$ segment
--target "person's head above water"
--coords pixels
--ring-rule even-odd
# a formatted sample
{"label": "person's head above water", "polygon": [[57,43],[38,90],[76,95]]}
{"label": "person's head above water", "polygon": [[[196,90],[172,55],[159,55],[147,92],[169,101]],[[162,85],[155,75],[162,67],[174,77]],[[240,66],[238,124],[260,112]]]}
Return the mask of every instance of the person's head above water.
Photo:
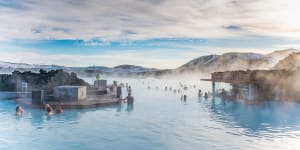
{"label": "person's head above water", "polygon": [[21,106],[17,106],[16,108],[16,112],[21,111],[22,111],[22,107]]}
{"label": "person's head above water", "polygon": [[16,114],[19,115],[23,114],[23,110],[21,106],[17,106],[16,109]]}
{"label": "person's head above water", "polygon": [[51,107],[47,107],[46,109],[49,114],[52,110]]}

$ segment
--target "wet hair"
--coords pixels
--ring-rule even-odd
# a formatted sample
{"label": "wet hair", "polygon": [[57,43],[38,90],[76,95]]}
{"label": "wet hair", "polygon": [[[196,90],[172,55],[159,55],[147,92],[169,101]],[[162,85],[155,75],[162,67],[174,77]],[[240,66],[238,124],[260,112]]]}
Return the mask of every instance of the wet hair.
{"label": "wet hair", "polygon": [[22,107],[18,106],[16,107],[16,111],[17,111]]}
{"label": "wet hair", "polygon": [[53,110],[49,107],[46,108],[48,109],[46,109],[48,113],[52,111]]}

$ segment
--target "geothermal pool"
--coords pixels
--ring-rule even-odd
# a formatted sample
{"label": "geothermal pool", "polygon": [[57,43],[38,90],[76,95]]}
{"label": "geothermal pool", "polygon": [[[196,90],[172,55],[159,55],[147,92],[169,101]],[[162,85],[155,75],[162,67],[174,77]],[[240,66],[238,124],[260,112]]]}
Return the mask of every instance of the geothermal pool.
{"label": "geothermal pool", "polygon": [[[30,108],[23,106],[25,112],[23,116],[16,116],[15,111],[16,101],[0,99],[0,149],[8,149],[12,150],[27,149],[33,150],[48,149],[61,150],[70,149],[74,150],[81,149],[86,150],[90,149],[101,150],[113,149],[132,150],[164,150],[221,149],[299,149],[300,145],[300,105],[293,103],[283,103],[275,102],[258,105],[247,105],[236,102],[225,102],[218,99],[213,100],[211,99],[206,100],[197,98],[197,91],[200,87],[203,91],[211,90],[210,83],[197,80],[192,80],[188,81],[187,85],[196,85],[196,88],[190,88],[186,93],[188,98],[186,102],[179,101],[181,94],[163,90],[165,86],[170,86],[179,88],[179,80],[133,79],[118,79],[118,81],[127,82],[132,86],[132,91],[135,98],[135,102],[133,106],[125,104],[116,106],[108,106],[89,109],[69,110],[65,110],[63,114],[47,117],[43,110]],[[148,82],[151,89],[148,89]],[[125,89],[122,94],[126,94]]]}

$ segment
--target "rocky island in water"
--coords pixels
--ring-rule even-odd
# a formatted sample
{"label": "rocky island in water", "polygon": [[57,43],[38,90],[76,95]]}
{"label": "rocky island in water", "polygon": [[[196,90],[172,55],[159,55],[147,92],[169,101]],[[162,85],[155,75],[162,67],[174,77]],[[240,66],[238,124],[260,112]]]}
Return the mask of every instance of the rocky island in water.
{"label": "rocky island in water", "polygon": [[121,84],[117,84],[117,81],[115,81],[111,84],[107,84],[107,80],[95,79],[94,85],[90,85],[82,79],[78,78],[76,73],[71,72],[71,73],[61,70],[54,70],[46,71],[42,69],[37,73],[29,71],[19,72],[21,71],[15,71],[10,74],[0,74],[0,90],[2,94],[6,94],[10,98],[17,99],[24,104],[32,106],[42,107],[45,104],[57,105],[58,104],[64,106],[64,108],[82,108],[106,104],[118,103],[121,97]]}

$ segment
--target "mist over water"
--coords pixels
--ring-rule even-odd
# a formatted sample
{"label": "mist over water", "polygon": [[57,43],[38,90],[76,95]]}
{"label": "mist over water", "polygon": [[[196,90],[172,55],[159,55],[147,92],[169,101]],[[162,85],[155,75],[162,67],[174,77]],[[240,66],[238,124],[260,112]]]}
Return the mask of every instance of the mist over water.
{"label": "mist over water", "polygon": [[[114,79],[120,83],[128,83],[132,88],[132,93],[135,98],[134,106],[125,104],[120,105],[100,107],[88,109],[75,109],[65,110],[62,115],[55,115],[51,117],[47,117],[44,111],[39,109],[34,109],[24,106],[25,114],[19,118],[14,115],[14,109],[17,104],[13,101],[5,100],[0,100],[0,117],[3,121],[0,124],[0,149],[18,149],[23,148],[25,144],[27,149],[65,149],[142,149],[157,150],[174,149],[178,150],[187,149],[296,149],[300,142],[300,115],[299,103],[287,103],[269,102],[256,105],[247,105],[239,102],[231,101],[223,101],[217,98],[211,99],[198,98],[198,90],[200,89],[204,92],[211,91],[211,83],[200,81],[200,77],[195,77],[191,78],[181,77],[160,79],[152,78],[143,79],[113,78],[106,78],[110,84]],[[181,94],[187,94],[187,101],[180,101]],[[179,83],[187,86],[189,90],[183,91]],[[173,89],[181,89],[181,93],[170,91],[170,86]],[[94,78],[85,78],[89,83],[93,82]],[[127,95],[126,89],[123,88],[123,97]],[[169,88],[165,92],[165,86]]]}

